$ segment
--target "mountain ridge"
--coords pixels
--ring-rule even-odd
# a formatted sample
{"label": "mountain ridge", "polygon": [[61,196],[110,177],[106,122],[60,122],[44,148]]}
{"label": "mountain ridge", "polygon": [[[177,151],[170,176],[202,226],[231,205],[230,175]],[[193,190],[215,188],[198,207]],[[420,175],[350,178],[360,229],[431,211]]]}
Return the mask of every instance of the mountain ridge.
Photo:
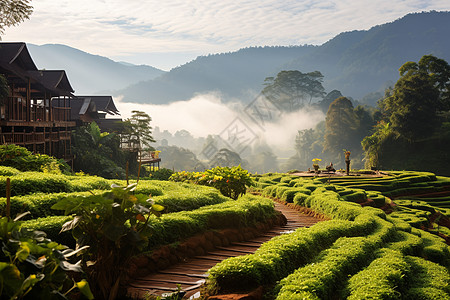
{"label": "mountain ridge", "polygon": [[106,57],[98,55],[94,55],[72,47],[60,44],[46,44],[42,45],[26,44],[38,68],[53,69],[64,69],[66,72],[77,94],[99,94],[116,89],[124,88],[129,85],[138,81],[144,81],[154,78],[166,72],[153,67],[144,65],[133,65],[128,63],[116,62]]}
{"label": "mountain ridge", "polygon": [[[62,48],[47,46],[55,49],[51,51],[42,46],[30,45],[30,51],[39,67],[65,69],[77,93],[89,94],[102,91],[117,96],[123,96],[123,101],[128,102],[159,104],[188,100],[198,94],[215,92],[219,94],[225,102],[237,99],[244,103],[250,102],[262,90],[265,78],[275,76],[280,70],[299,70],[304,73],[319,70],[324,76],[324,86],[327,92],[335,89],[341,91],[343,95],[358,99],[375,92],[383,92],[384,88],[398,79],[398,68],[407,61],[418,61],[422,55],[431,54],[450,62],[450,39],[444,38],[450,35],[450,11],[411,13],[389,23],[377,25],[367,30],[357,30],[342,32],[321,45],[248,47],[232,52],[201,56],[167,72],[147,66],[131,66],[123,62],[115,62],[104,57],[91,55],[88,59],[96,59],[103,71],[99,72],[95,70],[96,62],[80,64],[77,60],[67,54]],[[45,56],[58,59],[61,64],[46,63]],[[113,62],[114,67],[105,67]],[[40,53],[36,47],[42,47]],[[110,60],[108,65],[104,59]]]}

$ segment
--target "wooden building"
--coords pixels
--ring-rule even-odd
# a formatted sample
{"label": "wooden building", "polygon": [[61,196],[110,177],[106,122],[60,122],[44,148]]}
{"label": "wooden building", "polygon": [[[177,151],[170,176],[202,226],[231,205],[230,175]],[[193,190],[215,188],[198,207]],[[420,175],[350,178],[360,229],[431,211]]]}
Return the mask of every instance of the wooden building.
{"label": "wooden building", "polygon": [[120,126],[121,118],[106,118],[107,115],[116,116],[120,114],[114,103],[112,96],[76,96],[76,98],[72,99],[70,103],[71,109],[71,120],[75,121],[78,126],[95,121],[97,123],[102,132],[115,132],[120,131]]}
{"label": "wooden building", "polygon": [[38,70],[30,55],[25,43],[2,43],[0,45],[0,74],[6,78],[9,88],[9,96],[0,100],[0,144],[16,144],[25,147],[35,153],[41,153],[69,160],[71,159],[71,132],[76,123],[70,119],[70,102],[74,97],[72,88],[64,70]]}

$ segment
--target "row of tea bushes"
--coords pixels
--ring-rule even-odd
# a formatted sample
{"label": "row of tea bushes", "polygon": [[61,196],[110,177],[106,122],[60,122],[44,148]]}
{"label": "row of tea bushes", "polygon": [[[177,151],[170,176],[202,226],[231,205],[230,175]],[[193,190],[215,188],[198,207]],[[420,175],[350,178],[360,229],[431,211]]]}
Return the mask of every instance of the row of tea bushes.
{"label": "row of tea bushes", "polygon": [[[97,194],[104,192],[103,190],[94,190],[90,192],[56,193],[38,193],[20,196],[15,196],[11,197],[11,206],[10,211],[12,216],[18,215],[18,214],[26,212],[31,212],[28,216],[24,217],[23,220],[28,219],[33,219],[56,215],[60,212],[51,209],[51,207],[60,200],[67,197],[80,196],[87,196],[91,194],[91,192]],[[6,208],[6,198],[0,198],[0,211],[5,212]]]}
{"label": "row of tea bushes", "polygon": [[[382,210],[370,207],[362,207],[357,203],[345,201],[344,196],[355,194],[364,190],[330,184],[308,178],[297,178],[275,175],[258,177],[255,189],[266,196],[292,200],[294,204],[308,207],[319,213],[332,217],[333,220],[319,223],[309,228],[299,229],[292,233],[275,238],[265,244],[254,254],[236,258],[227,259],[210,269],[207,285],[211,294],[244,290],[262,285],[268,287],[280,280],[272,295],[276,299],[325,299],[330,297],[333,292],[339,291],[356,299],[361,297],[375,299],[379,294],[402,296],[413,291],[419,296],[426,292],[419,281],[412,281],[401,274],[412,274],[409,270],[411,264],[390,264],[389,254],[393,253],[403,261],[418,259],[412,255],[427,259],[427,264],[430,269],[443,270],[442,276],[449,279],[450,255],[449,248],[441,238],[419,229],[411,227],[407,220],[386,215]],[[358,287],[351,286],[348,279],[352,280],[353,276],[366,276],[364,272],[370,264],[379,259],[386,264],[386,278],[392,278],[394,284],[380,285],[380,290],[364,290],[362,295]],[[379,191],[367,191],[365,196],[381,198],[383,202],[388,201]],[[433,180],[433,175],[421,174],[411,181]],[[345,229],[350,230],[357,224],[366,224],[353,234],[346,233]],[[327,228],[323,235],[316,241],[315,236],[323,228]],[[404,176],[397,175],[405,180],[416,175],[410,172]],[[447,289],[438,288],[445,297]],[[379,260],[369,270],[376,270]],[[408,286],[408,289],[397,288],[397,283],[401,286]],[[345,222],[338,225],[336,229],[331,228],[340,222]],[[288,195],[295,188],[300,189]]]}
{"label": "row of tea bushes", "polygon": [[[25,172],[11,178],[11,193],[13,196],[11,199],[11,214],[15,215],[22,212],[30,211],[31,215],[27,218],[35,218],[49,216],[62,213],[50,209],[51,206],[61,199],[68,197],[88,195],[92,193],[99,194],[109,189],[112,183],[126,186],[126,181],[111,180],[107,180],[100,177],[84,176],[69,176],[30,172]],[[135,189],[135,193],[148,195],[158,204],[162,205],[166,208],[165,212],[172,212],[190,210],[196,209],[200,207],[224,202],[230,199],[222,195],[215,188],[190,184],[150,180],[141,180]],[[0,177],[0,195],[3,188],[3,196],[6,192],[6,177]],[[0,198],[0,210],[4,211],[6,204],[6,198]]]}
{"label": "row of tea bushes", "polygon": [[24,172],[11,176],[0,176],[0,195],[6,195],[6,179],[9,177],[11,180],[11,196],[25,195],[37,193],[49,193],[68,192],[85,191],[97,189],[109,189],[111,182],[101,177],[89,176],[73,176],[36,172]]}
{"label": "row of tea bushes", "polygon": [[204,206],[194,210],[165,214],[158,218],[155,217],[151,219],[151,225],[154,231],[149,244],[149,248],[165,244],[169,244],[205,231],[213,229],[238,228],[248,227],[272,218],[277,214],[272,201],[266,198],[249,194],[242,196],[236,200],[212,205]]}
{"label": "row of tea bushes", "polygon": [[400,252],[390,249],[384,248],[376,252],[377,259],[373,260],[368,267],[358,273],[350,278],[343,297],[352,300],[367,298],[368,294],[373,299],[450,299],[450,274],[446,268],[437,264],[416,256],[404,256]]}
{"label": "row of tea bushes", "polygon": [[[149,247],[155,247],[161,245],[169,244],[194,235],[210,229],[237,228],[250,226],[271,218],[277,214],[272,201],[263,197],[251,195],[246,195],[235,201],[230,200],[219,204],[208,205],[189,211],[163,214],[160,218],[152,217],[150,220],[154,232],[149,243]],[[51,239],[70,246],[74,246],[74,241],[69,232],[59,233],[64,223],[72,218],[69,216],[49,216],[30,220],[24,222],[22,226],[31,229],[44,231]]]}
{"label": "row of tea bushes", "polygon": [[288,275],[299,267],[311,262],[321,251],[328,248],[339,238],[345,236],[349,237],[361,235],[367,232],[373,232],[377,227],[375,220],[370,214],[359,216],[355,221],[341,220],[337,219],[325,222],[321,222],[309,228],[300,228],[290,234],[286,234],[276,237],[265,243],[253,254],[228,259],[218,264],[209,270],[208,284],[209,290],[215,293],[221,292],[245,290],[251,288],[255,288],[261,285],[268,285],[272,284]]}

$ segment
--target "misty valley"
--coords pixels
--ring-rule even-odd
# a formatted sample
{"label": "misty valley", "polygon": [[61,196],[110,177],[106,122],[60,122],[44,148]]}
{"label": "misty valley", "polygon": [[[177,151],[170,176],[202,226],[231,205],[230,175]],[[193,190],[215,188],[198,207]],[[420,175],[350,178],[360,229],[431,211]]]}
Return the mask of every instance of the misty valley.
{"label": "misty valley", "polygon": [[[40,46],[19,42],[0,42],[0,299],[102,299],[147,300],[174,299],[249,300],[324,299],[450,299],[450,38],[450,11],[411,13],[395,21],[359,31],[343,32],[321,45],[249,47],[233,52],[205,55],[167,71],[148,66],[116,61],[63,45],[49,44]],[[0,37],[5,29],[29,19],[33,9],[29,0],[7,0],[0,5]],[[138,19],[99,22],[129,29]],[[156,32],[156,28],[139,25],[137,33]]]}

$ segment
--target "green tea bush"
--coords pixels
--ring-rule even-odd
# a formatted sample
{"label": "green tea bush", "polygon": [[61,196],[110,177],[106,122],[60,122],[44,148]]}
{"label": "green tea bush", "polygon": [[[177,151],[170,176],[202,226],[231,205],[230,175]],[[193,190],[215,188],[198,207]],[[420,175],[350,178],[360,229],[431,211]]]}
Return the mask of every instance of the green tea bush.
{"label": "green tea bush", "polygon": [[[27,195],[11,197],[11,205],[10,212],[12,216],[25,212],[29,212],[31,213],[23,218],[32,219],[50,216],[58,214],[58,211],[52,210],[51,206],[63,199],[70,196],[76,196],[89,195],[91,192],[76,192],[74,193],[53,193],[49,194],[45,193],[39,193]],[[0,211],[6,211],[6,198],[0,198]],[[92,193],[101,193],[102,191],[97,190],[93,190]]]}
{"label": "green tea bush", "polygon": [[348,284],[345,298],[350,299],[401,299],[401,294],[406,288],[405,277],[409,271],[410,266],[405,260],[404,256],[400,252],[388,249],[383,249],[376,252],[378,258],[371,262],[369,266],[350,278]]}
{"label": "green tea bush", "polygon": [[216,189],[207,187],[202,187],[205,189],[180,189],[176,191],[171,191],[170,193],[166,193],[162,195],[153,197],[155,202],[165,207],[165,211],[169,213],[172,212],[185,211],[194,210],[207,205],[211,205],[221,203],[230,200],[221,194]]}
{"label": "green tea bush", "polygon": [[4,166],[0,166],[0,176],[12,176],[16,175],[20,173],[20,171],[15,168],[11,167]]}
{"label": "green tea bush", "polygon": [[192,211],[187,211],[165,214],[158,218],[152,218],[150,224],[155,229],[149,242],[149,247],[173,243],[209,229],[237,228],[250,226],[268,219],[276,215],[272,201],[263,197],[251,195],[246,195],[235,201],[225,201],[227,202],[212,205],[204,206]]}
{"label": "green tea bush", "polygon": [[424,246],[423,240],[419,237],[413,234],[398,230],[395,234],[395,240],[387,245],[387,248],[398,251],[404,255],[414,255],[418,256],[422,253]]}
{"label": "green tea bush", "polygon": [[0,145],[0,164],[3,166],[7,166],[12,167],[24,172],[27,171],[54,173],[59,174],[63,172],[68,174],[70,171],[70,167],[62,160],[57,160],[57,159],[44,154],[34,154],[30,152],[30,151],[23,147],[12,144],[8,144],[6,145]]}
{"label": "green tea bush", "polygon": [[291,203],[293,203],[296,196],[298,193],[308,196],[306,195],[310,194],[310,190],[305,189],[301,188],[291,188],[284,190],[284,191],[279,199],[286,202]]}
{"label": "green tea bush", "polygon": [[423,255],[426,259],[437,263],[450,268],[450,250],[448,245],[446,245],[443,239],[437,236],[423,230],[419,230],[422,239],[424,243]]}
{"label": "green tea bush", "polygon": [[184,171],[182,172],[174,173],[169,179],[173,181],[189,182],[204,185],[211,186],[219,190],[222,194],[235,200],[240,196],[245,194],[248,187],[253,186],[253,180],[247,170],[242,169],[240,165],[239,166],[229,167],[220,167],[220,166],[207,170],[203,173],[197,172],[189,173]]}
{"label": "green tea bush", "polygon": [[[362,215],[353,221],[337,220],[333,220],[319,223],[309,228],[302,228],[298,229],[292,233],[275,237],[262,245],[254,254],[226,259],[209,270],[209,274],[207,284],[210,290],[216,292],[221,292],[245,290],[255,288],[260,285],[268,284],[272,284],[276,281],[286,276],[299,267],[311,262],[321,251],[328,248],[339,238],[343,236],[356,236],[365,233],[370,233],[378,226],[374,218],[369,215]],[[244,267],[245,272],[241,272]]]}
{"label": "green tea bush", "polygon": [[332,298],[338,288],[342,286],[349,275],[356,273],[370,261],[372,260],[373,252],[377,247],[377,243],[373,240],[363,237],[352,237],[350,238],[342,237],[335,242],[332,247],[323,251],[314,262],[297,270],[293,273],[280,281],[275,289],[278,293],[276,299],[292,299],[299,294],[307,298],[328,299]]}
{"label": "green tea bush", "polygon": [[[69,181],[66,176],[53,174],[33,172],[25,172],[18,175],[11,177],[11,196],[20,195],[24,195],[41,192],[47,193],[64,192],[68,192],[72,191],[72,187]],[[6,195],[6,177],[1,175],[0,180],[0,195]]]}
{"label": "green tea bush", "polygon": [[108,180],[101,177],[93,176],[68,176],[66,177],[70,182],[70,187],[72,191],[77,191],[102,190],[106,190],[110,189],[111,183],[112,182]]}
{"label": "green tea bush", "polygon": [[411,275],[407,277],[409,288],[405,294],[404,299],[450,299],[450,275],[448,269],[440,265],[424,259],[420,257],[408,256],[405,259],[411,268]]}

